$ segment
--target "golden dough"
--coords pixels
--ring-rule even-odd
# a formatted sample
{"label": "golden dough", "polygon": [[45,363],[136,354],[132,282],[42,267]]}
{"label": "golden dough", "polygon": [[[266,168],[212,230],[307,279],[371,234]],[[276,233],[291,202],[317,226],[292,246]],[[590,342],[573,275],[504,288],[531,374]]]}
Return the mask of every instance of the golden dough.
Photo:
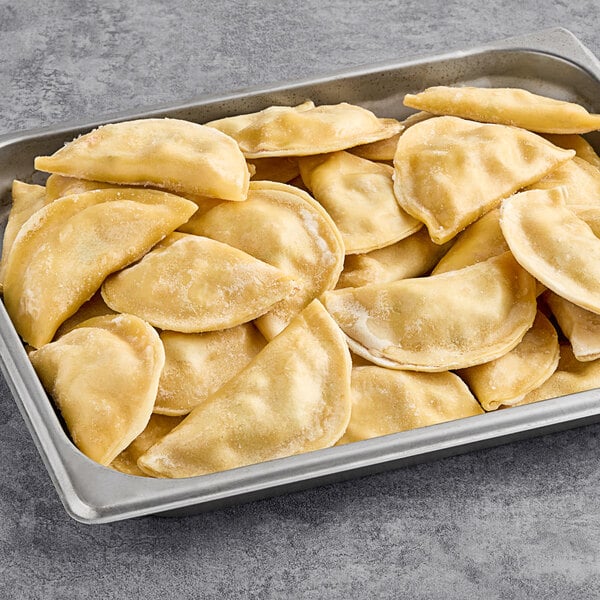
{"label": "golden dough", "polygon": [[108,277],[102,286],[102,296],[107,305],[114,310],[134,314],[161,329],[191,333],[224,329],[245,323],[262,315],[294,289],[294,282],[282,271],[231,246],[205,237],[176,232],[171,234],[158,244],[137,263]]}
{"label": "golden dough", "polygon": [[600,315],[590,312],[549,291],[545,294],[545,299],[562,331],[571,344],[574,356],[580,361],[590,361],[600,358]]}
{"label": "golden dough", "polygon": [[443,243],[451,239],[464,228],[498,205],[502,199],[535,182],[575,154],[572,150],[559,149],[539,136],[527,131],[502,125],[479,124],[454,117],[437,117],[422,122],[410,128],[400,137],[394,162],[395,170],[395,194],[400,205],[411,215],[425,223],[433,240],[437,243]]}
{"label": "golden dough", "polygon": [[344,267],[337,284],[336,289],[348,287],[359,287],[374,283],[384,283],[423,275],[429,271],[451,247],[450,243],[443,245],[435,244],[431,239],[426,229],[422,229],[408,237],[392,245],[365,254],[349,255],[345,258]]}
{"label": "golden dough", "polygon": [[351,360],[343,335],[319,302],[314,301],[288,325],[286,329],[266,346],[245,369],[189,414],[180,425],[138,459],[138,466],[149,475],[171,477],[190,477],[243,466],[331,446],[343,435],[350,418],[351,403],[350,386]]}
{"label": "golden dough", "polygon": [[137,465],[138,458],[142,455],[153,445],[161,439],[183,420],[183,417],[169,416],[157,414],[152,414],[147,426],[141,434],[124,450],[110,463],[109,467],[126,474],[147,477],[147,474],[142,471]]}
{"label": "golden dough", "polygon": [[150,418],[164,361],[164,350],[156,331],[145,322],[131,315],[115,315],[94,318],[84,322],[58,340],[30,353],[30,359],[44,387],[54,400],[60,411],[75,444],[83,453],[100,464],[107,465],[144,430]]}
{"label": "golden dough", "polygon": [[501,208],[501,227],[507,242],[517,261],[530,273],[555,293],[592,312],[600,313],[600,290],[598,286],[600,279],[600,242],[589,225],[565,205],[563,188],[555,188],[547,190],[536,190],[519,193],[504,201]]}
{"label": "golden dough", "polygon": [[105,125],[77,138],[50,156],[37,157],[34,164],[36,169],[77,178],[120,184],[156,186],[174,192],[195,194],[236,201],[245,200],[248,188],[249,174],[246,162],[235,141],[230,137],[212,128],[177,119],[156,118],[129,121]]}
{"label": "golden dough", "polygon": [[231,245],[289,274],[299,286],[256,323],[261,332],[267,339],[271,339],[281,331],[294,316],[316,297],[335,286],[343,266],[344,250],[342,237],[331,218],[315,200],[304,192],[290,185],[271,182],[251,182],[247,201],[243,203],[232,203],[222,204],[197,219],[193,218],[180,229],[187,232],[206,236]]}
{"label": "golden dough", "polygon": [[517,405],[528,404],[548,399],[584,391],[600,387],[600,359],[584,362],[577,360],[574,356],[570,345],[565,344],[560,346],[560,358],[557,370],[545,383],[525,396]]}
{"label": "golden dough", "polygon": [[564,163],[549,173],[543,178],[534,184],[526,188],[527,190],[538,189],[551,189],[557,187],[563,187],[566,203],[570,205],[577,205],[600,206],[600,170],[581,158],[576,157]]}
{"label": "golden dough", "polygon": [[533,322],[536,313],[535,280],[517,264],[508,251],[502,255],[463,269],[426,278],[407,279],[389,283],[337,290],[323,294],[324,304],[347,336],[351,350],[377,364],[391,368],[434,372],[466,367],[492,360],[506,353],[519,343]]}
{"label": "golden dough", "polygon": [[299,162],[302,179],[316,200],[322,205],[332,218],[342,235],[346,254],[355,254],[369,252],[392,244],[407,237],[422,227],[422,223],[409,215],[399,207],[394,195],[392,178],[393,168],[364,159],[343,151],[335,153],[301,158]]}
{"label": "golden dough", "polygon": [[534,323],[517,346],[506,354],[490,362],[461,370],[457,373],[469,386],[477,399],[486,411],[496,410],[502,405],[507,406],[517,404],[528,393],[543,384],[556,370],[559,359],[559,346],[557,334],[551,322],[539,311]]}
{"label": "golden dough", "polygon": [[600,115],[591,114],[580,105],[537,95],[523,89],[513,88],[487,88],[435,86],[416,94],[407,94],[404,99],[404,105],[417,109],[427,111],[434,114],[451,115],[482,122],[516,126],[532,131],[543,133],[568,134],[589,132],[600,129]]}
{"label": "golden dough", "polygon": [[0,262],[0,291],[2,291],[4,275],[9,254],[15,239],[23,224],[36,212],[50,202],[46,195],[46,189],[42,186],[28,184],[15,179],[12,184],[12,204],[4,232],[2,247],[2,256]]}
{"label": "golden dough", "polygon": [[[248,159],[279,156],[303,156],[343,150],[355,146],[388,138],[401,130],[402,126],[394,119],[380,119],[364,108],[346,103],[333,105],[324,105],[300,111],[292,107],[276,107],[277,110],[266,110],[250,115],[241,115],[233,127],[225,120],[211,122],[206,125],[223,130],[236,139],[241,150]],[[238,129],[238,123],[242,123],[248,123],[244,128]]]}
{"label": "golden dough", "polygon": [[600,169],[600,157],[588,141],[580,135],[576,134],[542,134],[545,138],[556,146],[567,149],[572,149],[576,151],[576,156],[586,161],[590,164],[599,169]]}
{"label": "golden dough", "polygon": [[255,171],[250,180],[257,181],[273,181],[283,183],[287,183],[295,178],[299,176],[299,172],[298,159],[294,157],[270,157],[268,158],[256,159],[249,161],[249,164],[255,167]]}
{"label": "golden dough", "polygon": [[169,415],[184,415],[203,402],[213,393],[245,367],[266,344],[265,340],[252,323],[247,323],[229,329],[204,333],[183,333],[163,330],[160,334],[165,350],[165,365],[161,377],[154,412]]}
{"label": "golden dough", "polygon": [[52,339],[59,325],[70,316],[97,291],[107,275],[138,259],[163,237],[187,220],[196,209],[195,204],[172,194],[151,190],[123,188],[92,191],[59,199],[41,209],[24,224],[16,238],[6,266],[4,286],[4,299],[7,310],[18,332],[25,341],[38,348]]}
{"label": "golden dough", "polygon": [[381,367],[372,365],[352,368],[352,414],[347,430],[338,445],[367,439],[485,413],[467,387],[458,376],[450,372],[434,373],[421,373],[406,371],[394,371]]}
{"label": "golden dough", "polygon": [[484,261],[501,254],[509,250],[508,245],[505,240],[499,224],[500,213],[499,209],[494,209],[479,219],[458,235],[453,245],[434,268],[431,275],[434,275],[456,270]]}

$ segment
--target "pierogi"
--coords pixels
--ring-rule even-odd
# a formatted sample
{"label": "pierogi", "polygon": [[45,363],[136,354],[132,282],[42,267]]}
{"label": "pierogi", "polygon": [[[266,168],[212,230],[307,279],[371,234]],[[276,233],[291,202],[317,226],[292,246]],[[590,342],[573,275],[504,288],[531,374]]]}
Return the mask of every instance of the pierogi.
{"label": "pierogi", "polygon": [[3,287],[3,282],[7,259],[15,239],[23,224],[36,212],[44,206],[49,203],[44,186],[28,184],[15,179],[12,184],[12,204],[4,232],[2,247],[2,255],[0,261],[0,292]]}
{"label": "pierogi", "polygon": [[563,188],[554,188],[547,190],[534,190],[519,193],[504,201],[501,208],[501,227],[506,240],[517,261],[530,273],[552,291],[579,306],[596,313],[600,314],[600,240],[589,225],[566,206]]}
{"label": "pierogi", "polygon": [[376,117],[372,112],[361,107],[345,103],[333,105],[323,105],[300,111],[293,107],[277,107],[279,110],[266,110],[246,116],[248,124],[239,130],[236,123],[232,128],[226,119],[206,124],[227,132],[236,139],[244,155],[249,159],[279,156],[303,156],[333,152],[391,137],[402,129],[402,125],[394,119],[384,119]]}
{"label": "pierogi", "polygon": [[437,117],[422,122],[408,129],[400,138],[394,160],[394,190],[400,206],[410,214],[425,223],[433,240],[438,243],[447,242],[467,226],[498,205],[502,199],[535,182],[574,155],[575,151],[561,149],[533,133],[507,125],[481,124],[454,117]]}
{"label": "pierogi", "polygon": [[156,331],[141,319],[131,315],[115,315],[94,318],[84,322],[58,340],[30,353],[30,359],[45,388],[52,397],[60,411],[74,442],[83,453],[100,464],[108,465],[145,429],[151,416],[160,376],[164,363],[164,350]]}
{"label": "pierogi", "polygon": [[299,164],[303,181],[314,197],[325,209],[332,218],[342,235],[346,254],[355,254],[369,252],[392,244],[407,237],[422,227],[422,223],[409,215],[399,207],[394,195],[392,178],[393,168],[364,159],[343,151],[335,153],[301,158]]}
{"label": "pierogi", "polygon": [[390,246],[367,253],[346,256],[343,270],[339,278],[336,289],[348,287],[359,287],[373,283],[382,283],[416,277],[426,274],[451,247],[451,243],[440,245],[433,243],[426,229],[423,228],[410,236]]}
{"label": "pierogi", "polygon": [[548,319],[539,311],[534,322],[517,347],[493,361],[458,371],[459,376],[467,383],[477,399],[486,411],[494,410],[503,405],[507,406],[516,404],[523,399],[526,394],[543,384],[556,370],[559,359],[559,346],[557,333]]}
{"label": "pierogi", "polygon": [[462,380],[456,375],[449,372],[433,373],[422,373],[407,371],[394,371],[381,367],[372,365],[352,368],[352,409],[351,418],[345,433],[338,443],[343,444],[408,430],[485,413]]}
{"label": "pierogi", "polygon": [[60,324],[70,316],[99,289],[104,279],[111,273],[138,259],[167,234],[187,220],[196,209],[196,204],[169,193],[150,190],[124,188],[91,191],[58,199],[39,210],[21,227],[7,259],[4,283],[4,301],[8,312],[18,332],[26,342],[37,348],[51,340]]}
{"label": "pierogi", "polygon": [[264,316],[257,320],[256,325],[268,340],[276,336],[297,313],[323,292],[334,287],[343,268],[344,248],[342,237],[334,222],[321,205],[306,193],[292,186],[271,182],[251,182],[247,201],[243,203],[232,203],[222,204],[197,219],[192,218],[180,230],[214,239],[233,246],[287,273],[294,279],[298,286]]}
{"label": "pierogi", "polygon": [[87,134],[80,136],[50,156],[40,156],[35,159],[35,169],[82,179],[121,184],[156,186],[170,191],[196,194],[236,201],[245,200],[250,176],[246,162],[234,139],[213,128],[182,120],[165,118],[161,119],[143,119],[105,125]]}
{"label": "pierogi", "polygon": [[160,329],[190,333],[221,330],[245,323],[262,315],[294,289],[294,282],[284,272],[233,247],[202,236],[174,232],[158,244],[137,263],[109,276],[102,285],[102,296],[107,305],[115,311],[133,313]]}
{"label": "pierogi", "polygon": [[600,115],[590,113],[580,105],[534,94],[524,89],[512,88],[486,88],[435,86],[416,94],[407,94],[404,99],[404,105],[439,115],[451,115],[476,121],[514,126],[540,133],[567,134],[585,133],[600,129]]}
{"label": "pierogi", "polygon": [[165,362],[153,411],[165,415],[184,415],[203,402],[214,392],[245,367],[267,343],[258,330],[250,322],[229,329],[204,333],[183,333],[171,331],[160,331],[160,337],[165,349]]}
{"label": "pierogi", "polygon": [[562,331],[571,344],[573,353],[578,361],[590,361],[600,358],[600,315],[584,309],[548,290],[544,298]]}
{"label": "pierogi", "polygon": [[465,367],[490,361],[506,353],[519,343],[533,322],[536,314],[535,281],[508,252],[464,269],[425,278],[407,279],[389,283],[337,290],[323,294],[324,304],[346,335],[352,351],[382,366],[399,369],[436,372]]}
{"label": "pierogi", "polygon": [[196,408],[171,432],[139,458],[137,466],[150,475],[168,477],[187,477],[220,471],[331,446],[342,436],[349,422],[351,407],[350,383],[351,363],[349,352],[342,333],[320,303],[315,300],[294,319],[283,332],[268,344],[247,367]]}

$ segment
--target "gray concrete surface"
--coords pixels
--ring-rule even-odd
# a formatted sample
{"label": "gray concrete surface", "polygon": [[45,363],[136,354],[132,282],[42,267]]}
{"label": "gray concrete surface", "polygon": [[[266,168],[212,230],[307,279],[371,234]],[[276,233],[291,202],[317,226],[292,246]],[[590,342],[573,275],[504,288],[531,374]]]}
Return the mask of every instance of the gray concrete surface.
{"label": "gray concrete surface", "polygon": [[[0,598],[87,599],[128,598],[393,598],[430,599],[597,598],[600,594],[600,424],[309,491],[183,519],[146,518],[103,526],[84,526],[66,516],[4,382],[0,382]],[[0,0],[0,133],[188,98],[207,92],[224,91],[252,84],[298,78],[370,62],[436,53],[557,25],[567,27],[600,56],[598,0],[574,2],[531,0],[486,3],[475,0],[343,2],[339,0],[195,2],[191,0],[104,2]]]}

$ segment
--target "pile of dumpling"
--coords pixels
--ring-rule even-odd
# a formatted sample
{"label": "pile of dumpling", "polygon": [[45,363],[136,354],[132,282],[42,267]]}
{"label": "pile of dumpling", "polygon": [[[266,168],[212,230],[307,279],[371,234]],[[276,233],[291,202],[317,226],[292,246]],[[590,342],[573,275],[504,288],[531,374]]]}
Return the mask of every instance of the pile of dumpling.
{"label": "pile of dumpling", "polygon": [[524,90],[435,87],[405,98],[405,105],[420,110],[402,123],[349,104],[278,106],[201,125],[176,119],[148,119],[107,124],[34,161],[36,169],[50,173],[45,187],[14,181],[12,207],[4,237],[0,276],[5,305],[46,391],[53,399],[76,446],[91,459],[128,474],[186,478],[473,415],[600,386],[600,159],[581,134],[600,128],[600,117],[577,105],[534,95]]}

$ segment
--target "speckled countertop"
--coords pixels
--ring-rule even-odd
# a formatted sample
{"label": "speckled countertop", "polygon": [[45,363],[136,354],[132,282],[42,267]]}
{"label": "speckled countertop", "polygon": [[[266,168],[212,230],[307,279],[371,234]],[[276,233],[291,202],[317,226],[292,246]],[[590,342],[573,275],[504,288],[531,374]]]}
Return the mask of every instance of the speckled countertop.
{"label": "speckled countertop", "polygon": [[[85,526],[70,519],[64,511],[7,388],[0,379],[0,597],[53,599],[164,598],[387,598],[435,599],[592,598],[600,596],[600,424],[303,492],[180,519],[144,518],[107,525]],[[574,3],[524,0],[483,4],[477,0],[344,2],[338,1],[269,2],[256,0],[215,2],[184,0],[86,3],[70,0],[41,2],[0,0],[0,134],[72,119],[89,120],[106,113],[183,100],[199,95],[281,80],[302,78],[360,64],[438,53],[559,25],[569,29],[598,56],[600,4],[595,0]]]}

